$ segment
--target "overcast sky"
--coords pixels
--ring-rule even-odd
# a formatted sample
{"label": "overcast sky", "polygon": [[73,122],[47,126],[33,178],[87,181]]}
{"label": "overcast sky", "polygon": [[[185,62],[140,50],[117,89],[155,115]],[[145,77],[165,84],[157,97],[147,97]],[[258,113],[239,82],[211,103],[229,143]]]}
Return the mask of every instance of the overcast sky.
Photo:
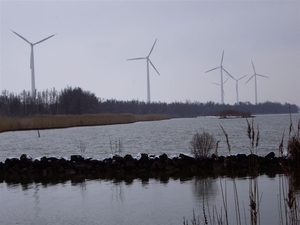
{"label": "overcast sky", "polygon": [[[150,72],[151,100],[157,102],[193,101],[206,102],[210,101],[221,102],[220,86],[211,83],[220,83],[220,70],[204,73],[208,70],[220,65],[222,52],[224,50],[223,67],[236,78],[248,75],[239,82],[239,101],[255,103],[255,89],[254,78],[246,84],[244,83],[254,74],[251,62],[253,60],[256,72],[270,78],[257,77],[258,102],[270,101],[275,102],[300,104],[300,1],[10,1],[1,0],[1,72],[0,89],[19,94],[23,90],[31,90],[30,45],[10,31],[12,30],[34,43],[56,33],[58,34],[34,47],[35,61],[36,89],[40,91],[55,87],[59,91],[67,86],[78,87],[90,91],[102,99],[133,100],[147,101],[146,60],[129,61],[126,59],[147,56],[155,40],[157,41],[150,58],[160,75],[151,67]],[[224,85],[225,103],[234,104],[236,100],[235,80],[229,79]],[[228,79],[225,73],[224,80]]]}

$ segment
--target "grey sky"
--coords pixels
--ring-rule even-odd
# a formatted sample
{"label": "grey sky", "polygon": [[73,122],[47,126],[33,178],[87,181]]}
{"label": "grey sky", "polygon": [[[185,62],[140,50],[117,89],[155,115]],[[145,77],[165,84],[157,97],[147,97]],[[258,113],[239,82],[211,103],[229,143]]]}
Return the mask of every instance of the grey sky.
{"label": "grey sky", "polygon": [[[209,101],[220,102],[221,98],[220,87],[211,83],[220,83],[220,71],[204,72],[220,65],[222,51],[225,50],[223,67],[236,78],[249,75],[239,82],[239,101],[255,102],[254,79],[244,84],[254,74],[251,63],[252,59],[257,72],[270,78],[258,77],[258,102],[268,101],[300,104],[300,1],[141,1],[1,1],[1,73],[0,88],[17,93],[31,88],[29,61],[30,61],[30,45],[10,31],[15,31],[32,42],[36,42],[53,34],[58,33],[54,37],[34,47],[35,55],[36,87],[38,91],[53,88],[60,90],[68,86],[79,87],[92,92],[98,97],[106,99],[129,100],[133,99],[146,101],[146,60],[127,61],[128,58],[142,57],[147,56],[156,38],[158,39],[150,58],[161,75],[159,75],[150,67],[151,100],[156,102],[193,101],[205,102]],[[231,79],[224,84],[225,103],[234,104],[236,100],[235,81]]]}

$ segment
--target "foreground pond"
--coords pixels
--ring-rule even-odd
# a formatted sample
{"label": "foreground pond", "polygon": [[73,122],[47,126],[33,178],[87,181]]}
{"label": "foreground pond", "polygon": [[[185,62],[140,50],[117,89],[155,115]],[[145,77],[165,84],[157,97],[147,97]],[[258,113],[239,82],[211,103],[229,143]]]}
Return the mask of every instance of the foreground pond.
{"label": "foreground pond", "polygon": [[[69,181],[62,183],[52,184],[48,183],[14,184],[0,183],[0,198],[1,202],[0,209],[1,224],[107,224],[183,224],[183,217],[190,220],[193,216],[194,209],[196,216],[200,216],[201,222],[203,217],[203,205],[212,212],[214,205],[219,213],[224,212],[221,183],[223,188],[223,193],[227,193],[229,217],[230,224],[236,224],[233,185],[233,178],[211,178],[203,179],[193,178],[182,180],[172,178],[167,180],[151,179],[143,181],[136,179],[130,182],[107,180],[89,180],[78,183]],[[282,176],[278,175],[272,178],[265,176],[258,176],[258,182],[259,194],[261,199],[260,208],[260,218],[261,224],[278,224],[279,219],[278,212],[278,205],[279,183]],[[240,214],[244,225],[245,218],[249,224],[249,178],[235,178],[240,206]]]}

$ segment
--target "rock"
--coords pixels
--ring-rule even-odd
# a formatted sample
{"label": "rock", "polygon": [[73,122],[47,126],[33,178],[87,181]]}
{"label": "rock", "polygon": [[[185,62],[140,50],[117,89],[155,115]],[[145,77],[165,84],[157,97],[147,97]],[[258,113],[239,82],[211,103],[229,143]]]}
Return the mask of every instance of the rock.
{"label": "rock", "polygon": [[116,155],[112,157],[101,160],[90,159],[85,159],[80,155],[72,155],[69,160],[68,158],[43,157],[39,160],[33,160],[24,153],[18,158],[14,158],[6,159],[4,163],[0,162],[0,179],[20,179],[25,177],[29,179],[37,179],[54,179],[54,177],[61,177],[58,179],[73,179],[75,174],[84,178],[97,179],[105,177],[108,179],[114,179],[117,175],[119,180],[127,176],[134,177],[142,177],[142,179],[149,179],[149,176],[155,177],[159,174],[172,174],[172,176],[177,176],[181,173],[188,173],[192,176],[203,174],[210,175],[232,175],[232,174],[245,176],[249,175],[282,173],[284,169],[291,164],[291,158],[283,157],[276,157],[274,152],[270,152],[264,157],[253,154],[248,155],[242,154],[227,156],[214,156],[206,158],[196,159],[188,155],[181,154],[177,157],[169,158],[165,153],[158,156],[145,154],[141,154],[139,159],[134,158],[128,154],[123,157]]}
{"label": "rock", "polygon": [[66,169],[65,173],[67,174],[65,175],[75,175],[76,173],[76,171],[72,169]]}
{"label": "rock", "polygon": [[159,158],[161,161],[165,161],[169,158],[168,157],[165,153],[161,155],[160,154]]}
{"label": "rock", "polygon": [[130,155],[128,154],[124,156],[124,160],[125,162],[130,161],[134,161],[134,158]]}
{"label": "rock", "polygon": [[125,166],[128,170],[129,168],[131,169],[135,167],[136,166],[136,162],[135,159],[130,155],[128,154],[124,156]]}
{"label": "rock", "polygon": [[139,165],[146,164],[148,164],[149,161],[148,154],[141,154],[140,160],[139,158],[138,161],[137,161]]}
{"label": "rock", "polygon": [[19,163],[19,159],[15,158],[9,158],[11,159],[7,158],[5,161],[5,165],[11,167],[12,167],[18,164]]}
{"label": "rock", "polygon": [[75,162],[84,161],[84,158],[80,155],[71,155],[70,160]]}
{"label": "rock", "polygon": [[275,157],[275,153],[273,152],[268,153],[265,157],[265,159],[270,160],[274,158]]}
{"label": "rock", "polygon": [[192,157],[181,153],[179,155],[179,159],[181,159],[185,161],[186,162],[191,163],[195,163],[196,159],[195,161],[195,158]]}
{"label": "rock", "polygon": [[26,154],[22,154],[20,157],[20,161],[27,162],[28,159]]}
{"label": "rock", "polygon": [[132,161],[126,161],[125,163],[125,167],[128,168],[135,168],[136,164],[134,160]]}
{"label": "rock", "polygon": [[163,165],[161,161],[158,159],[156,159],[152,164],[150,169],[153,170],[162,170],[163,169]]}
{"label": "rock", "polygon": [[115,163],[119,164],[124,162],[124,158],[118,155],[114,155],[112,159],[113,159],[114,163]]}

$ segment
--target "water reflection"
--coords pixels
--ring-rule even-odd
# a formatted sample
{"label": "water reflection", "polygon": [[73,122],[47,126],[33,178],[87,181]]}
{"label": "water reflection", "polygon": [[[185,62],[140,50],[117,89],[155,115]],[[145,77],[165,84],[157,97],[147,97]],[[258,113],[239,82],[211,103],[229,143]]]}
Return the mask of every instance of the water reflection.
{"label": "water reflection", "polygon": [[34,187],[33,197],[34,199],[34,207],[35,217],[38,218],[41,211],[40,202],[39,192],[40,188],[40,184],[35,184]]}
{"label": "water reflection", "polygon": [[[218,190],[218,187],[216,182],[216,178],[209,177],[203,178],[197,178],[197,176],[194,180],[192,188],[192,190],[196,198],[197,199],[202,200],[214,198],[213,197],[217,195],[216,194]],[[199,201],[201,202],[203,201]]]}
{"label": "water reflection", "polygon": [[111,187],[111,191],[112,195],[111,198],[111,202],[117,201],[115,202],[120,202],[122,203],[124,199],[123,182],[119,182],[117,183],[113,183],[115,184]]}
{"label": "water reflection", "polygon": [[[80,221],[89,224],[118,224],[118,222],[126,224],[182,224],[182,217],[192,218],[193,208],[197,216],[203,217],[203,205],[206,211],[216,209],[219,213],[223,205],[220,183],[227,187],[228,209],[230,222],[235,221],[234,198],[232,187],[234,181],[236,181],[241,210],[244,206],[248,219],[249,213],[249,178],[210,177],[172,176],[164,174],[162,177],[156,176],[152,178],[147,177],[124,179],[84,179],[73,179],[62,182],[33,182],[25,184],[5,183],[0,184],[1,197],[0,216],[5,219],[3,224],[10,224],[6,222],[16,218],[12,215],[17,215],[16,223],[25,224],[42,224],[46,222],[50,224],[79,224],[76,218],[80,215]],[[272,178],[261,176],[257,177],[259,186],[259,193],[261,197],[261,210],[262,224],[275,224],[278,219],[278,202],[277,198],[280,182],[284,183],[286,192],[282,197],[287,198],[289,183],[288,177],[282,175]],[[30,214],[30,222],[22,221]],[[296,199],[300,193],[295,194]],[[283,198],[282,203],[286,202]]]}

